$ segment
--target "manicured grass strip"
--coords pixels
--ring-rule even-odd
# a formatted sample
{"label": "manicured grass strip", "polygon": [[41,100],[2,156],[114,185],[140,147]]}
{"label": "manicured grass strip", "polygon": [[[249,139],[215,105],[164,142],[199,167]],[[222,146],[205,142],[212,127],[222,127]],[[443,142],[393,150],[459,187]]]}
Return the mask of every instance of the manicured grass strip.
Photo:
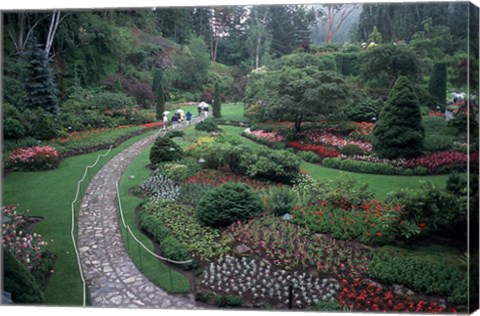
{"label": "manicured grass strip", "polygon": [[[103,150],[93,153],[76,156],[62,160],[59,167],[54,170],[35,172],[15,172],[6,177],[3,182],[3,205],[16,204],[19,213],[31,216],[40,216],[44,218],[41,222],[34,227],[34,232],[41,234],[48,243],[48,249],[56,254],[55,272],[49,282],[45,293],[46,305],[82,306],[82,285],[72,241],[70,237],[71,223],[71,203],[75,197],[77,182],[83,175],[86,165],[93,164],[99,154],[103,154],[108,150]],[[107,157],[101,158],[97,166],[89,171],[87,179],[83,184],[80,191],[82,197],[90,181],[98,170],[107,162],[118,153],[137,141],[155,132],[151,131],[133,138],[113,149]],[[76,207],[76,213],[80,204],[81,198]],[[30,209],[31,213],[25,213],[25,209]]]}
{"label": "manicured grass strip", "polygon": [[[168,267],[138,245],[136,241],[131,236],[127,236],[126,231],[120,221],[119,223],[121,230],[123,239],[127,252],[138,268],[154,283],[165,290],[170,293],[186,293],[190,292],[190,284],[187,278],[181,273],[171,270],[171,280]],[[153,247],[152,243],[137,227],[136,222],[135,209],[143,200],[129,195],[128,191],[133,187],[140,184],[149,177],[150,172],[145,166],[149,164],[149,155],[151,146],[150,146],[134,159],[134,160],[127,168],[121,179],[119,187],[124,217],[126,225],[128,225],[136,237],[153,252]]]}
{"label": "manicured grass strip", "polygon": [[[416,189],[420,187],[421,183],[420,181],[429,181],[444,189],[448,175],[422,176],[403,176],[381,175],[363,174],[361,173],[347,172],[335,169],[328,168],[303,161],[301,164],[301,168],[305,169],[312,177],[319,181],[334,179],[338,177],[342,174],[346,174],[354,178],[361,183],[368,184],[369,188],[374,192],[377,199],[385,199],[389,192],[404,188]],[[257,149],[263,146],[239,135],[246,129],[242,127],[226,126],[220,126],[227,134],[236,137],[244,144],[254,149]]]}
{"label": "manicured grass strip", "polygon": [[[227,120],[231,121],[244,122],[248,120],[244,116],[244,110],[243,103],[226,103],[222,105],[221,112],[222,120]],[[193,117],[199,116],[198,115],[197,105],[190,105],[186,106],[178,107],[182,109],[187,113],[189,110],[193,115]],[[210,106],[209,116],[212,116],[212,109]],[[172,109],[169,119],[174,114]]]}

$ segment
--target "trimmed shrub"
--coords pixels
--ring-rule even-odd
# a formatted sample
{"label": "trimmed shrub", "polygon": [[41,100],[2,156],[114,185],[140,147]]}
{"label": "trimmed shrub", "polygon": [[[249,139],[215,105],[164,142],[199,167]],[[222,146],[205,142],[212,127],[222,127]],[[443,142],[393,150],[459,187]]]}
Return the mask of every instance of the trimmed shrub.
{"label": "trimmed shrub", "polygon": [[265,210],[272,214],[276,216],[281,216],[291,211],[295,205],[296,199],[296,195],[294,191],[287,187],[283,186],[279,187],[272,187],[265,191],[261,195]]}
{"label": "trimmed shrub", "polygon": [[463,304],[467,302],[468,292],[468,278],[467,267],[462,267],[458,263],[454,264],[438,256],[432,257],[425,255],[422,256],[408,253],[397,248],[385,247],[375,252],[368,270],[370,276],[388,284],[400,284],[411,288],[415,291],[424,293],[446,295],[450,304]]}
{"label": "trimmed shrub", "polygon": [[230,182],[222,185],[206,193],[200,201],[197,206],[196,214],[198,219],[203,223],[210,226],[215,227],[221,226],[225,227],[237,220],[245,220],[251,218],[260,212],[262,208],[261,202],[258,194],[248,186],[242,183],[234,183]]}
{"label": "trimmed shrub", "polygon": [[171,235],[170,235],[161,241],[161,250],[164,256],[170,259],[178,261],[186,261],[191,259],[191,258],[188,251],[176,238]]}
{"label": "trimmed shrub", "polygon": [[375,125],[373,133],[375,137],[373,143],[373,149],[380,157],[392,159],[399,158],[409,158],[419,156],[423,150],[424,131],[418,98],[415,93],[413,85],[407,77],[401,76],[395,83],[388,100],[382,110],[378,121]]}
{"label": "trimmed shrub", "polygon": [[173,161],[178,160],[182,158],[184,153],[182,148],[177,144],[169,137],[160,137],[156,139],[154,144],[151,149],[150,154],[150,159],[151,163],[156,165],[161,162],[168,161]]}
{"label": "trimmed shrub", "polygon": [[165,137],[172,138],[179,137],[183,137],[185,134],[183,130],[172,130],[168,131],[165,135]]}
{"label": "trimmed shrub", "polygon": [[201,131],[205,131],[210,133],[213,132],[217,132],[221,131],[221,127],[220,129],[213,118],[208,118],[195,125],[195,129]]}
{"label": "trimmed shrub", "polygon": [[34,146],[36,147],[24,148],[18,148],[14,150],[11,154],[9,158],[9,164],[13,167],[20,170],[27,171],[46,170],[53,169],[57,168],[60,163],[60,155],[58,151],[54,148],[49,146]]}
{"label": "trimmed shrub", "polygon": [[[296,154],[302,159],[307,162],[314,163],[318,163],[322,161],[321,157],[314,153],[315,152],[307,151],[298,151]],[[327,159],[326,157],[325,159]]]}
{"label": "trimmed shrub", "polygon": [[364,155],[364,151],[358,146],[353,144],[350,144],[346,145],[340,150],[342,154],[346,155],[347,156]]}
{"label": "trimmed shrub", "polygon": [[13,302],[21,304],[40,304],[44,303],[44,298],[42,293],[34,278],[23,264],[20,263],[10,251],[4,249],[3,254],[3,289],[8,292],[11,293]]}
{"label": "trimmed shrub", "polygon": [[429,152],[447,151],[453,148],[453,142],[454,138],[451,136],[441,135],[428,135],[425,139],[424,145],[424,149]]}
{"label": "trimmed shrub", "polygon": [[359,101],[355,101],[350,103],[345,107],[343,111],[346,117],[350,120],[356,122],[374,122],[373,118],[378,118],[381,110],[384,104],[383,100],[379,99],[375,100],[368,98]]}
{"label": "trimmed shrub", "polygon": [[10,139],[19,139],[24,137],[26,133],[25,129],[21,122],[19,120],[7,117],[3,119],[3,134],[5,138]]}
{"label": "trimmed shrub", "polygon": [[263,148],[253,154],[247,153],[242,154],[239,166],[242,171],[248,176],[252,178],[257,178],[286,183],[291,183],[298,176],[300,168],[300,160],[294,154],[284,150],[272,150]]}

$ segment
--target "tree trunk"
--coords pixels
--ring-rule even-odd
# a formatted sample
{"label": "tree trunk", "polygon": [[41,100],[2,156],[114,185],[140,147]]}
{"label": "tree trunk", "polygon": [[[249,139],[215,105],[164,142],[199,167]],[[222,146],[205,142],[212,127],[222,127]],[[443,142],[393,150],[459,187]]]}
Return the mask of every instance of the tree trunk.
{"label": "tree trunk", "polygon": [[298,115],[298,113],[295,117],[295,132],[298,133],[301,131],[301,124],[303,120],[303,115]]}

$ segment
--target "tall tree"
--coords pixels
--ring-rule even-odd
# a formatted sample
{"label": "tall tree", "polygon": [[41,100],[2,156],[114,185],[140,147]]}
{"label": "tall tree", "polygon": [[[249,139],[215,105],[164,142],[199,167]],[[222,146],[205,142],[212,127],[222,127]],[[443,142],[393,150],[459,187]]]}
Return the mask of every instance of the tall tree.
{"label": "tall tree", "polygon": [[271,36],[267,24],[269,20],[270,12],[269,8],[265,6],[254,6],[251,10],[248,18],[247,25],[247,38],[246,43],[248,52],[251,57],[253,57],[254,63],[253,69],[259,68],[261,58],[264,53],[268,52],[269,48],[269,44]]}
{"label": "tall tree", "polygon": [[162,70],[158,69],[155,69],[154,72],[152,86],[152,90],[155,95],[156,107],[156,119],[159,120],[162,118],[162,114],[165,110],[165,100],[163,86],[162,81],[163,77]]}
{"label": "tall tree", "polygon": [[342,25],[347,19],[350,14],[357,8],[357,4],[327,4],[317,9],[317,16],[320,20],[321,24],[324,25],[327,31],[326,39],[325,40],[327,44],[330,44],[334,35],[338,32]]}
{"label": "tall tree", "polygon": [[423,149],[424,131],[420,109],[420,104],[411,82],[406,76],[401,76],[395,83],[387,101],[379,116],[378,122],[375,125],[373,133],[374,135],[373,148],[376,153],[381,157],[392,159],[401,158],[410,158],[420,155]]}
{"label": "tall tree", "polygon": [[214,99],[212,113],[215,118],[221,118],[221,95],[220,86],[218,82],[215,83],[214,92]]}
{"label": "tall tree", "polygon": [[52,113],[57,113],[59,101],[58,94],[58,90],[53,69],[49,63],[47,53],[42,47],[42,45],[37,43],[36,38],[33,38],[27,47],[27,49],[24,53],[24,60],[26,63],[26,68],[27,72],[26,76],[25,89],[27,93],[25,104],[25,108],[42,108],[42,109]]}
{"label": "tall tree", "polygon": [[270,19],[268,25],[272,37],[271,48],[271,52],[274,57],[279,57],[290,53],[303,42],[309,40],[310,31],[310,27],[315,21],[315,14],[312,8],[310,11],[306,6],[298,5],[283,5],[281,6],[274,6],[270,7]]}
{"label": "tall tree", "polygon": [[447,82],[447,68],[445,62],[438,62],[434,64],[432,73],[431,74],[429,83],[428,88],[429,93],[436,99],[438,106],[443,110],[445,107],[446,102]]}

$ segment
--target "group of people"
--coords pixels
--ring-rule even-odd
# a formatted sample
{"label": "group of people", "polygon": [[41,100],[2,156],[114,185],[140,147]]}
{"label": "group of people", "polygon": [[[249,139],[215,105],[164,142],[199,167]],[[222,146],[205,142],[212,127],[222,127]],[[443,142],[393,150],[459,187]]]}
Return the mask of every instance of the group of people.
{"label": "group of people", "polygon": [[[182,112],[178,112],[174,113],[172,117],[171,116],[172,127],[175,128],[181,127],[186,122],[187,126],[191,124],[192,113],[188,111],[185,115],[183,111]],[[169,121],[168,115],[167,113],[163,113],[163,119],[162,117],[164,124],[162,128],[167,129]]]}
{"label": "group of people", "polygon": [[[174,128],[178,128],[182,126],[186,122],[187,125],[190,125],[193,114],[189,110],[186,114],[183,110],[180,109],[175,112],[171,118],[172,126]],[[202,102],[197,106],[198,112],[198,116],[201,117],[208,118],[209,106],[206,102]],[[162,119],[164,123],[163,129],[167,129],[169,121],[169,117],[168,116],[169,112],[164,112],[162,115]]]}

